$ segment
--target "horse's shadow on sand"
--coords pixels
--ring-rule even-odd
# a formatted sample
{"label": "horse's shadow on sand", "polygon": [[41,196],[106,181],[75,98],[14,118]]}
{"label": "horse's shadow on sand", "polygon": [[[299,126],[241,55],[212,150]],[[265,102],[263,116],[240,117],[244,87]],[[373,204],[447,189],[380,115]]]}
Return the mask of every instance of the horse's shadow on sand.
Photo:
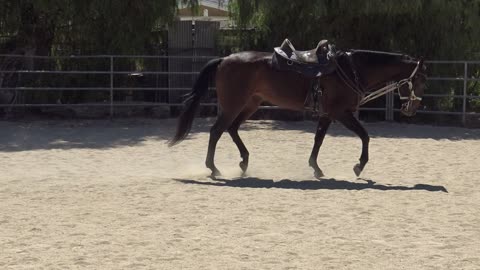
{"label": "horse's shadow on sand", "polygon": [[190,184],[211,186],[226,187],[249,188],[274,188],[287,189],[310,190],[362,190],[369,189],[385,191],[391,190],[406,191],[416,190],[433,192],[440,191],[448,193],[447,189],[443,186],[436,186],[424,184],[417,184],[411,187],[407,186],[387,185],[378,184],[372,180],[358,179],[365,182],[352,182],[344,180],[329,179],[315,180],[294,181],[287,179],[276,181],[269,179],[262,179],[251,177],[243,177],[245,178],[233,179],[215,179],[215,181],[203,181],[187,179],[173,179],[179,182],[186,184]]}

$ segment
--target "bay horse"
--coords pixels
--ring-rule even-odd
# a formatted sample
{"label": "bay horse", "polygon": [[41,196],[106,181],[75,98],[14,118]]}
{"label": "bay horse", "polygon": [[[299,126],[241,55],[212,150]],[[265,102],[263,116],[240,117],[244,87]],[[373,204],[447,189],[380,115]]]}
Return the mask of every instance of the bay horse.
{"label": "bay horse", "polygon": [[[214,156],[217,143],[224,131],[228,132],[238,148],[242,160],[239,164],[243,172],[247,170],[249,159],[249,152],[239,136],[238,129],[259,107],[265,101],[283,108],[298,111],[305,111],[305,102],[312,88],[312,79],[295,72],[275,69],[272,65],[272,53],[266,52],[247,51],[232,54],[228,56],[210,60],[203,68],[184,102],[185,106],[179,117],[176,134],[169,143],[170,147],[184,140],[190,131],[195,113],[199,106],[201,98],[207,93],[210,78],[214,75],[219,109],[217,119],[210,131],[206,165],[212,172],[211,177],[219,176],[220,172],[214,164]],[[360,137],[363,144],[359,163],[354,166],[354,172],[358,177],[369,160],[369,134],[355,117],[354,113],[360,105],[387,92],[397,90],[402,100],[406,100],[401,107],[401,112],[408,116],[413,116],[420,105],[426,82],[425,67],[422,59],[416,59],[404,54],[363,50],[351,50],[337,54],[336,59],[336,71],[327,75],[322,75],[318,80],[318,85],[322,91],[319,101],[322,113],[319,118],[309,162],[314,171],[314,176],[319,179],[324,175],[317,162],[318,153],[331,122],[336,120]]]}

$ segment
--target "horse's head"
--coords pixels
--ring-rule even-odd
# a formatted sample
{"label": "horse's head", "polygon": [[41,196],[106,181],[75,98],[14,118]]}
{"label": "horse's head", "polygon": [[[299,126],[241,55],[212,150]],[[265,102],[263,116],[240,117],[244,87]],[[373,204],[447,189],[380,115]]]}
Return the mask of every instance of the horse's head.
{"label": "horse's head", "polygon": [[426,79],[424,61],[416,59],[404,54],[377,51],[353,50],[353,60],[351,66],[356,67],[361,72],[354,73],[356,80],[363,82],[365,91],[371,93],[363,98],[362,103],[365,103],[391,91],[398,90],[401,100],[405,101],[402,105],[401,111],[404,115],[413,116],[420,106],[425,87]]}
{"label": "horse's head", "polygon": [[420,107],[426,83],[426,68],[423,63],[423,59],[420,59],[416,64],[414,68],[409,77],[400,81],[398,89],[399,95],[402,102],[401,112],[407,116],[411,116],[415,115],[418,108]]}

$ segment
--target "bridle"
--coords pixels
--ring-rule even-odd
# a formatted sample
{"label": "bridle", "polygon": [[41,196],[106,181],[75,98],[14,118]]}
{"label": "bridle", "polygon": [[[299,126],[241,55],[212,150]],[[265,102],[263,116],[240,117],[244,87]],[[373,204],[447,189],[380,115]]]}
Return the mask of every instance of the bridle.
{"label": "bridle", "polygon": [[418,76],[422,76],[425,80],[427,78],[426,74],[419,72],[418,70],[420,66],[421,61],[418,61],[416,67],[410,76],[406,81],[406,84],[408,84],[409,92],[410,90],[409,96],[402,96],[400,91],[400,87],[402,87],[405,83],[402,84],[398,86],[398,93],[400,97],[400,100],[404,100],[415,101],[415,100],[422,101],[422,97],[420,97],[416,96],[414,91],[413,88],[413,84],[412,80]]}
{"label": "bridle", "polygon": [[[426,74],[419,72],[421,61],[418,61],[416,66],[408,78],[402,79],[396,82],[392,82],[381,88],[373,91],[364,90],[360,83],[359,77],[355,67],[353,63],[351,52],[347,52],[346,54],[349,59],[350,65],[355,78],[355,82],[353,82],[338,63],[335,60],[339,76],[347,86],[353,90],[359,97],[359,105],[362,105],[381,96],[393,91],[397,89],[401,100],[415,101],[416,100],[421,101],[423,97],[419,97],[414,93],[413,84],[413,79],[418,76],[422,76],[426,79]],[[407,84],[410,92],[408,96],[401,96],[400,88]],[[370,92],[369,94],[365,96],[365,92]]]}

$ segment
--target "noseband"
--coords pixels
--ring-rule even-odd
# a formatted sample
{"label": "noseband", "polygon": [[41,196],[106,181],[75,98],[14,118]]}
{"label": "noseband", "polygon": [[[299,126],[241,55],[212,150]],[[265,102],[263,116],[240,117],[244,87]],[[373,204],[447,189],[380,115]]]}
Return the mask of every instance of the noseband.
{"label": "noseband", "polygon": [[[426,75],[422,73],[418,72],[420,62],[419,60],[416,67],[412,73],[409,78],[402,80],[397,83],[398,94],[399,94],[401,100],[405,100],[414,101],[416,100],[421,101],[423,97],[419,97],[415,95],[413,88],[413,78],[420,76],[426,78]],[[405,84],[408,84],[408,87],[410,92],[409,96],[402,96],[400,92],[400,88]]]}

